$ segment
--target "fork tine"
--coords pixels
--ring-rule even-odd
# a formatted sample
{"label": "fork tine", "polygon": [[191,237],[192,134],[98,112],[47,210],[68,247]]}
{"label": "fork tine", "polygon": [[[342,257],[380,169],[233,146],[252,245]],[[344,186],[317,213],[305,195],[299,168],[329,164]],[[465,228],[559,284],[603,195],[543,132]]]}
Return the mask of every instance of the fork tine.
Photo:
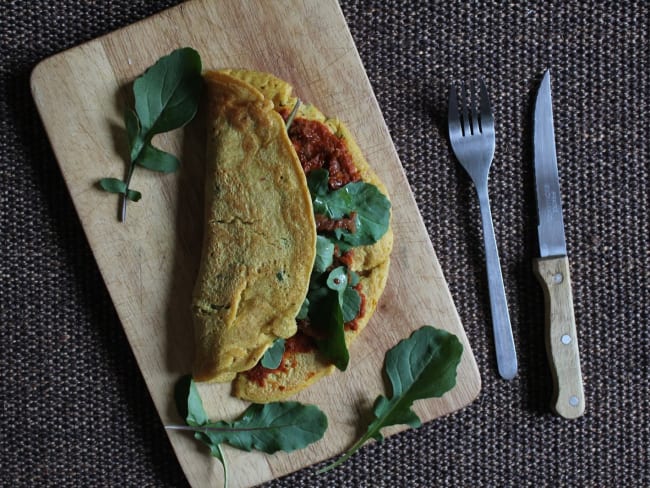
{"label": "fork tine", "polygon": [[448,110],[448,123],[450,139],[451,138],[457,137],[462,135],[462,130],[460,120],[460,116],[458,108],[457,92],[456,88],[453,84],[450,89],[449,97]]}
{"label": "fork tine", "polygon": [[472,132],[472,127],[468,107],[469,107],[466,86],[465,82],[461,86],[461,104],[462,108],[463,130],[464,136],[469,136]]}
{"label": "fork tine", "polygon": [[482,79],[480,81],[480,102],[481,120],[482,130],[485,131],[487,127],[493,129],[494,123],[493,115],[492,115],[490,103],[486,87]]}
{"label": "fork tine", "polygon": [[472,119],[471,123],[472,123],[473,134],[478,134],[481,132],[481,128],[479,124],[479,119],[480,120],[477,108],[479,105],[479,92],[476,81],[473,81],[470,93],[471,97],[469,101],[470,106],[471,110]]}

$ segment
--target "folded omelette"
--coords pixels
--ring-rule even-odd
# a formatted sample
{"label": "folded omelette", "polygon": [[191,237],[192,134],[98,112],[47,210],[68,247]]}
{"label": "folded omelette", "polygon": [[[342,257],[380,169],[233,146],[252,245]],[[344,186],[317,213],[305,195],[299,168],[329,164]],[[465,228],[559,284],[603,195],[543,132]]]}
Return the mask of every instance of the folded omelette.
{"label": "folded omelette", "polygon": [[[281,400],[294,394],[336,369],[327,352],[328,331],[313,324],[330,323],[321,317],[322,309],[314,307],[315,297],[322,296],[317,284],[333,269],[342,270],[345,290],[332,296],[352,297],[352,307],[341,298],[340,312],[343,308],[345,345],[349,345],[367,325],[385,286],[393,237],[389,224],[370,240],[357,242],[354,235],[374,226],[374,220],[390,219],[390,205],[385,187],[367,163],[346,127],[337,119],[328,118],[311,105],[300,105],[289,84],[266,73],[240,70],[224,70],[205,73],[208,103],[208,140],[205,191],[205,222],[202,258],[192,302],[195,336],[195,361],[193,374],[196,381],[233,382],[233,395],[257,403]],[[363,208],[340,215],[316,213],[336,190],[350,193],[366,191],[374,196],[380,208]],[[276,367],[264,367],[260,360],[280,340],[285,349]],[[316,273],[322,249],[317,255],[317,241],[332,250],[326,273]],[[324,176],[319,197],[315,196],[315,175]],[[298,106],[295,118],[288,116]]]}

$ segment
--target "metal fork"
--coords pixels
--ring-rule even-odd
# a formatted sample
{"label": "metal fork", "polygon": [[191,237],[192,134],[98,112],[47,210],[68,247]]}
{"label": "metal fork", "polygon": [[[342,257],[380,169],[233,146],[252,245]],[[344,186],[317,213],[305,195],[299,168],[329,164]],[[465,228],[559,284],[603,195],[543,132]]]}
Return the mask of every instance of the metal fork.
{"label": "metal fork", "polygon": [[474,100],[470,101],[467,96],[467,90],[464,83],[461,88],[460,112],[456,87],[452,86],[449,96],[448,121],[450,142],[455,155],[474,183],[478,196],[481,212],[488,278],[488,285],[498,370],[503,379],[513,379],[517,372],[517,360],[495,237],[488,195],[488,174],[495,150],[495,137],[494,122],[486,87],[481,80],[480,85],[480,97],[474,85]]}

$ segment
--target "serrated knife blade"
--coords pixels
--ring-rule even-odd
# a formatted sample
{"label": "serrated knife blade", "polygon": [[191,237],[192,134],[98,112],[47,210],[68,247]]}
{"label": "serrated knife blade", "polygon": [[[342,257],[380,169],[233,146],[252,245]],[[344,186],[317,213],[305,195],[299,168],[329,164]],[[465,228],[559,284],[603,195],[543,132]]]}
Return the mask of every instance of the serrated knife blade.
{"label": "serrated knife blade", "polygon": [[561,202],[554,132],[551,93],[550,73],[547,69],[539,86],[535,103],[534,118],[534,159],[535,181],[538,215],[538,236],[540,252],[540,258],[534,261],[534,271],[544,290],[546,310],[546,347],[554,382],[554,392],[551,406],[554,412],[566,418],[578,418],[584,413],[585,403],[574,312]]}

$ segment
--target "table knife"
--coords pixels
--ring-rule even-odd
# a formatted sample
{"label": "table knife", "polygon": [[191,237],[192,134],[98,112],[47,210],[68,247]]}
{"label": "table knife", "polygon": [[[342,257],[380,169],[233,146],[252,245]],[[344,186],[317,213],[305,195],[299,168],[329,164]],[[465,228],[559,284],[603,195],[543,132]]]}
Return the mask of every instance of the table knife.
{"label": "table knife", "polygon": [[550,74],[547,69],[537,92],[534,114],[534,160],[535,182],[538,216],[538,234],[540,257],[534,261],[534,271],[544,291],[546,320],[546,348],[553,376],[554,390],[551,407],[554,412],[565,418],[578,418],[584,413],[585,403],[579,355],[578,342],[574,312],[561,202],[553,123]]}

